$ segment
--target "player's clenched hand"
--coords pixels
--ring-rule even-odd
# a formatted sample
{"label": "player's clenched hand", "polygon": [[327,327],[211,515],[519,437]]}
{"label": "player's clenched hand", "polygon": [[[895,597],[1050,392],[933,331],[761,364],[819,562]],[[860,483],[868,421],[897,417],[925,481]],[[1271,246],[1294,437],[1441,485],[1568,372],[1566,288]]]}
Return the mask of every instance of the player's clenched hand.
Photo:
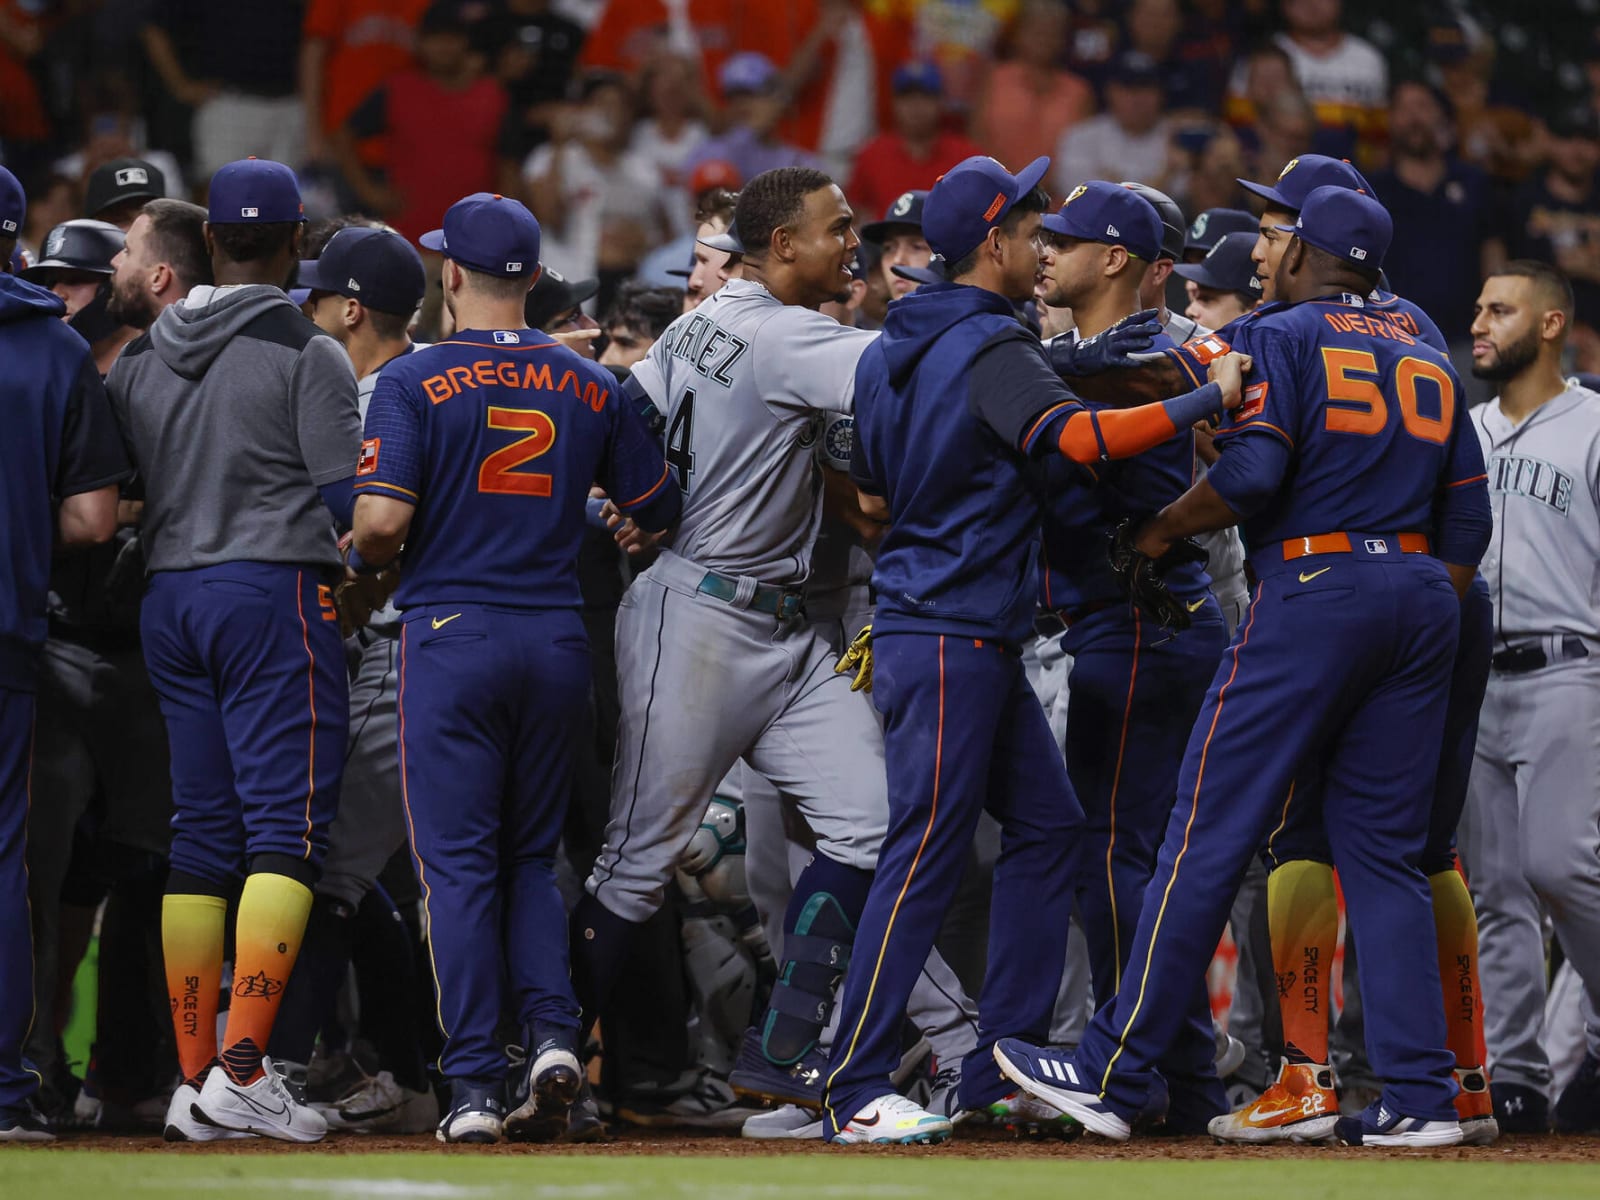
{"label": "player's clenched hand", "polygon": [[391,564],[378,570],[358,572],[351,567],[348,560],[353,540],[352,534],[347,533],[339,541],[340,556],[345,559],[344,578],[334,588],[334,605],[339,617],[342,636],[348,637],[367,625],[370,621],[372,614],[385,606],[399,585],[400,577],[398,566]]}
{"label": "player's clenched hand", "polygon": [[836,665],[835,674],[854,673],[851,691],[872,691],[873,657],[871,645],[872,623],[867,623],[847,648]]}
{"label": "player's clenched hand", "polygon": [[607,528],[613,532],[614,540],[628,555],[635,556],[654,549],[663,539],[666,531],[651,533],[644,530],[619,510],[611,500],[607,499],[601,509],[601,517]]}
{"label": "player's clenched hand", "polygon": [[1222,388],[1224,409],[1230,411],[1239,407],[1243,397],[1243,375],[1252,367],[1252,360],[1247,356],[1235,351],[1231,351],[1212,360],[1208,367],[1208,380],[1219,384]]}

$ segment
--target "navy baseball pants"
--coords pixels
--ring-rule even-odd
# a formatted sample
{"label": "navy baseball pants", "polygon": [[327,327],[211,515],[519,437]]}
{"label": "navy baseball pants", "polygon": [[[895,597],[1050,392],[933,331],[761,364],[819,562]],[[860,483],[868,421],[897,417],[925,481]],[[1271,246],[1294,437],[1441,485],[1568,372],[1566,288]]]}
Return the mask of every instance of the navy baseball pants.
{"label": "navy baseball pants", "polygon": [[[1088,947],[1097,1007],[1115,997],[1133,946],[1143,899],[1174,804],[1185,747],[1228,639],[1220,608],[1210,595],[1191,617],[1192,626],[1179,634],[1155,625],[1140,613],[1121,606],[1088,616],[1067,630],[1062,647],[1072,656],[1065,751],[1068,773],[1086,816],[1077,900]],[[1199,1117],[1227,1110],[1214,1068],[1215,1039],[1204,973],[1191,982],[1187,1022],[1159,1063],[1175,1104]]]}
{"label": "navy baseball pants", "polygon": [[[1465,803],[1477,738],[1480,711],[1486,689],[1494,646],[1494,613],[1492,599],[1480,575],[1461,603],[1461,628],[1452,672],[1427,842],[1419,865],[1426,876],[1455,867],[1455,835]],[[1321,771],[1315,765],[1297,778],[1279,826],[1272,829],[1262,854],[1269,871],[1285,861],[1333,862],[1324,823]]]}
{"label": "navy baseball pants", "polygon": [[869,1102],[894,1090],[888,1078],[899,1060],[905,1007],[966,866],[980,814],[987,809],[1001,824],[1002,842],[994,873],[988,967],[979,1004],[979,1043],[964,1062],[960,1101],[963,1108],[981,1108],[1012,1090],[993,1064],[992,1051],[997,1038],[1016,1036],[1043,1041],[1047,1035],[1065,955],[1074,891],[1075,848],[1084,820],[1049,726],[1015,649],[971,638],[897,633],[874,637],[874,701],[883,715],[890,821],[846,976],[825,1099],[829,1137]]}
{"label": "navy baseball pants", "polygon": [[1418,746],[1436,745],[1442,733],[1461,610],[1442,563],[1424,555],[1403,555],[1392,537],[1387,550],[1310,556],[1286,563],[1267,547],[1253,559],[1260,581],[1245,624],[1221,662],[1186,751],[1175,805],[1142,910],[1132,955],[1116,1000],[1096,1013],[1074,1058],[1080,1075],[1126,1120],[1136,1116],[1150,1088],[1152,1072],[1187,1018],[1186,990],[1206,971],[1246,864],[1279,818],[1285,796],[1303,761],[1324,763],[1324,818],[1356,940],[1372,1067],[1385,1082],[1384,1101],[1394,1111],[1426,1119],[1453,1119],[1453,1060],[1446,1043],[1429,884],[1418,866],[1427,839],[1438,757],[1415,754]]}
{"label": "navy baseball pants", "polygon": [[22,1066],[22,1053],[34,1016],[33,952],[26,861],[26,838],[35,708],[35,694],[0,687],[0,915],[0,987],[0,1116],[23,1108],[35,1093],[40,1079]]}
{"label": "navy baseball pants", "polygon": [[460,604],[407,609],[400,643],[398,705],[401,788],[429,926],[428,942],[445,1045],[439,1066],[447,1077],[492,1083],[504,1080],[508,1064],[496,1033],[505,979],[535,1046],[544,1028],[578,1028],[578,1006],[570,983],[566,912],[556,884],[554,863],[572,790],[573,750],[588,699],[591,669],[587,636],[579,612]]}
{"label": "navy baseball pants", "polygon": [[328,827],[336,811],[350,713],[344,650],[330,589],[315,569],[283,564],[239,562],[153,574],[140,615],[145,659],[168,726],[174,801],[172,871],[215,883],[224,896],[247,873],[249,860],[266,853],[303,861],[313,873],[325,852]]}

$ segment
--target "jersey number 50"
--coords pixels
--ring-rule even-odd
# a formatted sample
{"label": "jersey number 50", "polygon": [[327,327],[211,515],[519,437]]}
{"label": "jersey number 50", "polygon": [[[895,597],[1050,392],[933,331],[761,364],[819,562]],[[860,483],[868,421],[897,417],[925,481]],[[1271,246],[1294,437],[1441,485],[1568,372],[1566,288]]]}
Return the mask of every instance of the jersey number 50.
{"label": "jersey number 50", "polygon": [[[1381,375],[1375,356],[1369,351],[1324,347],[1322,353],[1329,402],[1324,423],[1328,431],[1372,436],[1384,432],[1388,422],[1388,401],[1380,385]],[[1393,388],[1406,432],[1419,439],[1436,444],[1447,443],[1454,425],[1455,385],[1445,369],[1433,362],[1410,356],[1401,359],[1394,371]],[[1429,383],[1437,398],[1438,417],[1427,416],[1419,410],[1418,381]]]}
{"label": "jersey number 50", "polygon": [[552,476],[547,473],[520,472],[515,469],[547,453],[555,442],[556,428],[550,417],[543,411],[492,407],[487,408],[487,424],[490,429],[524,431],[527,435],[486,456],[479,468],[478,492],[487,493],[548,497],[552,495]]}

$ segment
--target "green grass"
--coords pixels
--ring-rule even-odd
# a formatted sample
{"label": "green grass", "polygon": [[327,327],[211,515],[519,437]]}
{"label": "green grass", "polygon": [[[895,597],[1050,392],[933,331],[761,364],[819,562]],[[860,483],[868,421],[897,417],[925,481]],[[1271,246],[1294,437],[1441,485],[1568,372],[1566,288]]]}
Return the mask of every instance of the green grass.
{"label": "green grass", "polygon": [[937,1197],[1007,1200],[1033,1196],[1199,1200],[1282,1197],[1286,1200],[1535,1199],[1597,1196],[1594,1164],[1438,1161],[1389,1157],[1356,1160],[1265,1158],[1246,1162],[978,1159],[889,1152],[881,1156],[856,1153],[745,1157],[500,1155],[476,1158],[469,1154],[179,1154],[33,1150],[0,1150],[0,1194],[33,1200],[109,1200],[113,1197],[224,1197],[228,1200],[358,1200],[653,1200],[654,1196],[690,1200],[920,1200]]}

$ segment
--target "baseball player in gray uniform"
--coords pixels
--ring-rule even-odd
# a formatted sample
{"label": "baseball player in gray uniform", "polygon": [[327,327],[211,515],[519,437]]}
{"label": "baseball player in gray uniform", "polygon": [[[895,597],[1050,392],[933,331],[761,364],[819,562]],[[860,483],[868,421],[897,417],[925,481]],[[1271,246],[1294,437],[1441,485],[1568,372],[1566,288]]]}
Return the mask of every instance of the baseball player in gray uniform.
{"label": "baseball player in gray uniform", "polygon": [[[1534,1132],[1548,1128],[1551,1072],[1540,1038],[1545,998],[1544,914],[1548,914],[1568,959],[1582,979],[1592,1013],[1600,1000],[1600,570],[1600,397],[1563,379],[1559,363],[1574,311],[1571,287],[1554,267],[1516,260],[1485,281],[1472,324],[1474,375],[1498,383],[1499,395],[1471,413],[1486,461],[1496,532],[1481,569],[1494,603],[1496,640],[1459,841],[1479,919],[1480,970],[1495,1116],[1505,1132]],[[1576,1130],[1600,1125],[1594,1066],[1600,1059],[1600,1028],[1587,1029],[1590,1069],[1565,1091],[1556,1108],[1557,1126]]]}
{"label": "baseball player in gray uniform", "polygon": [[741,193],[733,225],[745,249],[743,276],[673,323],[633,373],[628,395],[664,412],[667,459],[685,496],[682,520],[658,559],[631,586],[617,615],[616,640],[621,710],[610,819],[604,845],[574,915],[573,976],[587,1020],[604,1004],[626,956],[632,929],[653,914],[717,784],[741,756],[797,805],[816,840],[816,852],[797,884],[784,921],[784,958],[770,1008],[753,1034],[760,1057],[793,1075],[805,1097],[821,1082],[815,1046],[832,1009],[832,991],[845,968],[887,819],[882,741],[870,702],[835,673],[832,647],[803,616],[802,595],[821,512],[814,446],[823,413],[853,410],[855,361],[874,335],[844,328],[815,309],[848,290],[857,240],[845,197],[826,175],[807,168],[783,168],[758,175]]}

